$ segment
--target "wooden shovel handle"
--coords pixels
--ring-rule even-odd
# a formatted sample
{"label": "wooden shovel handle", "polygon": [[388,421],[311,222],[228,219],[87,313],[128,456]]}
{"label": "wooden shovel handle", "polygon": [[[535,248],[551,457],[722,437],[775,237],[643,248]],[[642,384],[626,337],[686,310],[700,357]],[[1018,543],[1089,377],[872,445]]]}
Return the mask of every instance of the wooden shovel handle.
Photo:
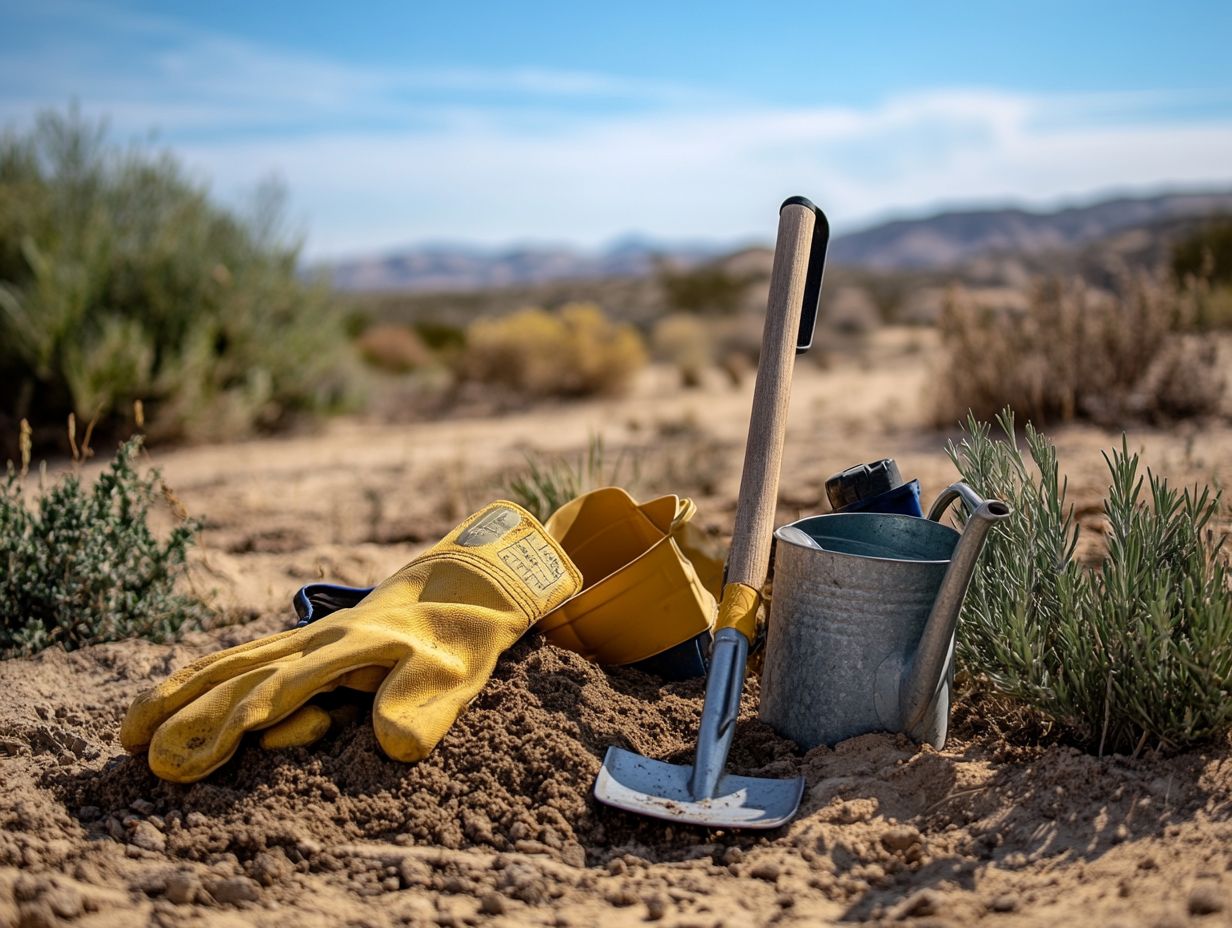
{"label": "wooden shovel handle", "polygon": [[761,590],[767,576],[792,378],[810,254],[817,214],[806,205],[790,201],[781,209],[764,328],[726,580]]}

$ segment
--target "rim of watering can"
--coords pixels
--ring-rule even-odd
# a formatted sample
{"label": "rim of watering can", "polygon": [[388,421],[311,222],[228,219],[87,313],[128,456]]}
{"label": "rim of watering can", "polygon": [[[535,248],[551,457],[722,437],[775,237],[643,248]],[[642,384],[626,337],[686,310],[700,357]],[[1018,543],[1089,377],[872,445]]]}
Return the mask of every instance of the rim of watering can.
{"label": "rim of watering can", "polygon": [[793,527],[803,531],[800,527],[802,523],[814,520],[838,517],[859,519],[872,518],[903,520],[927,523],[961,538],[961,532],[941,522],[919,517],[897,513],[848,512],[850,513],[824,513],[805,517],[775,529],[774,536],[777,542],[805,550],[820,550],[827,554],[839,557],[881,561],[891,563],[920,564],[948,564],[953,558],[899,558],[852,554],[827,548],[812,549],[800,543],[783,537],[780,533],[785,528]]}

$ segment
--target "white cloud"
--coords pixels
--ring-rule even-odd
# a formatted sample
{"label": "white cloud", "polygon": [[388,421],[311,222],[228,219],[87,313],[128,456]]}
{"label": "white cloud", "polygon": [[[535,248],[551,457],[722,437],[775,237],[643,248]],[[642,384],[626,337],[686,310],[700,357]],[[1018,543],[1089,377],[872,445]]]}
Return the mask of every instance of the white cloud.
{"label": "white cloud", "polygon": [[[891,211],[914,211],[947,204],[1014,200],[1045,203],[1107,190],[1232,183],[1232,123],[1227,98],[1128,93],[1041,96],[978,88],[933,88],[860,106],[774,106],[747,99],[720,99],[702,90],[613,75],[535,68],[495,71],[471,68],[372,68],[269,48],[157,18],[131,16],[62,1],[46,9],[79,30],[0,58],[0,119],[26,121],[40,108],[79,98],[86,113],[109,116],[118,133],[144,136],[153,127],[222,195],[235,201],[272,173],[285,179],[313,256],[372,250],[423,239],[601,241],[634,229],[662,237],[769,238],[779,200],[796,192],[814,197],[840,229]],[[1163,115],[1186,107],[1205,114],[1167,120]]]}
{"label": "white cloud", "polygon": [[825,207],[840,229],[891,211],[911,211],[947,204],[1014,200],[1045,203],[1101,191],[1232,183],[1232,120],[1167,125],[1145,122],[1046,125],[1049,112],[1072,101],[990,93],[948,92],[890,100],[865,110],[826,108],[654,113],[604,119],[541,133],[476,116],[472,123],[445,131],[377,133],[322,133],[287,142],[272,140],[195,145],[184,149],[186,156],[218,179],[220,189],[238,191],[266,171],[281,174],[310,222],[309,250],[318,255],[369,250],[421,239],[466,239],[496,243],[522,239],[571,240],[593,244],[634,229],[660,236],[731,238],[772,235],[776,205],[786,195],[803,192]]}

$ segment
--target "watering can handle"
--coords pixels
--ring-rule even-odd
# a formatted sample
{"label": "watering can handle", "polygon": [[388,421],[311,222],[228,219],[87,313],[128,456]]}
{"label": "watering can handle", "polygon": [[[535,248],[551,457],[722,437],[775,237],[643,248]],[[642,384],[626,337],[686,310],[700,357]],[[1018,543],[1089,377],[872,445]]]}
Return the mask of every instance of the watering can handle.
{"label": "watering can handle", "polygon": [[[738,583],[759,591],[767,576],[791,384],[817,223],[826,223],[816,206],[801,197],[792,197],[781,206],[764,329],[738,501],[725,583]],[[815,274],[820,281],[820,268]]]}
{"label": "watering can handle", "polygon": [[929,511],[927,518],[933,521],[940,521],[951,504],[957,499],[961,499],[967,510],[968,515],[975,512],[987,502],[975,492],[970,486],[963,482],[956,482],[948,487],[939,494]]}

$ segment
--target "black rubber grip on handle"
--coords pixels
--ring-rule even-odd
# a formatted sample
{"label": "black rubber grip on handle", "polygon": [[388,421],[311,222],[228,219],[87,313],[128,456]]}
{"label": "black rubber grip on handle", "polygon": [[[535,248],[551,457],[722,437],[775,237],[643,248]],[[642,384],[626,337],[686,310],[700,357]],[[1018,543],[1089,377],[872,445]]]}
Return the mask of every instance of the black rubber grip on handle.
{"label": "black rubber grip on handle", "polygon": [[793,196],[784,201],[779,211],[791,205],[802,206],[812,211],[816,216],[810,251],[799,331],[796,346],[796,354],[802,354],[812,346],[817,320],[830,232],[828,220],[823,211],[804,196]]}

